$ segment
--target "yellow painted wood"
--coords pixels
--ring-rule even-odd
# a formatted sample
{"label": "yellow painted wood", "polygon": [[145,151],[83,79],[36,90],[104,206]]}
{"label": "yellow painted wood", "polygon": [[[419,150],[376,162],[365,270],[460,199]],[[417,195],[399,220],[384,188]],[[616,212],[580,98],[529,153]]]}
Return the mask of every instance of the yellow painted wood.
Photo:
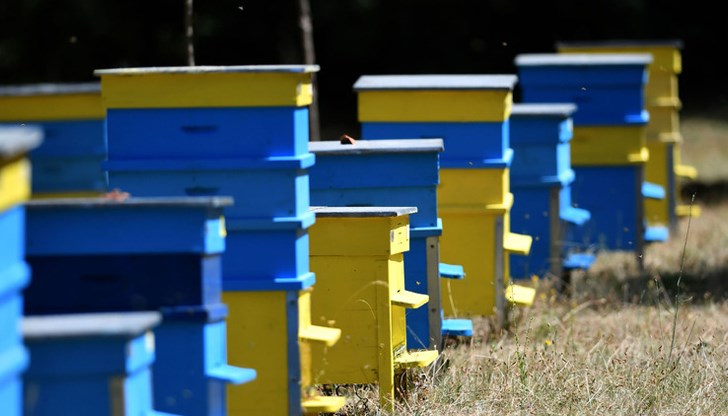
{"label": "yellow painted wood", "polygon": [[640,164],[645,163],[649,158],[649,152],[646,146],[646,139],[645,126],[575,126],[571,144],[572,164],[576,166]]}
{"label": "yellow painted wood", "polygon": [[443,231],[440,242],[441,261],[452,264],[460,264],[467,272],[467,277],[461,280],[445,279],[441,284],[441,300],[445,317],[491,316],[496,314],[496,284],[503,284],[503,276],[496,276],[496,219],[504,214],[480,208],[444,206],[440,205],[439,210],[443,225]]}
{"label": "yellow painted wood", "polygon": [[645,100],[647,105],[674,104],[675,102],[679,102],[679,96],[678,77],[674,74],[666,72],[656,72],[650,71],[648,82],[645,86]]}
{"label": "yellow painted wood", "polygon": [[532,236],[508,232],[504,238],[504,248],[507,252],[516,254],[527,255],[529,254],[533,239]]}
{"label": "yellow painted wood", "polygon": [[[409,250],[409,219],[402,217],[382,217],[384,221],[371,221],[366,218],[348,218],[346,224],[350,234],[336,232],[341,225],[334,221],[323,221],[320,226],[316,225],[321,233],[328,235],[328,239],[318,241],[320,252],[337,252],[344,256],[371,255],[386,255],[404,252]],[[382,233],[388,235],[390,239],[381,239]],[[362,236],[354,239],[353,235]]]}
{"label": "yellow painted wood", "polygon": [[438,358],[438,352],[435,350],[426,350],[422,351],[411,351],[400,354],[395,358],[395,371],[403,371],[412,368],[420,368],[428,366]]}
{"label": "yellow painted wood", "polygon": [[316,396],[311,398],[303,400],[303,405],[304,415],[316,415],[320,413],[334,413],[340,410],[346,403],[346,397],[330,396]]}
{"label": "yellow painted wood", "polygon": [[337,328],[332,328],[313,325],[309,325],[308,327],[302,329],[299,333],[301,340],[324,343],[327,346],[333,346],[339,339],[341,335],[341,330]]}
{"label": "yellow painted wood", "polygon": [[34,193],[31,195],[31,199],[38,199],[36,200],[44,199],[67,198],[92,198],[104,196],[104,192],[79,191],[77,192],[54,192]]}
{"label": "yellow painted wood", "polygon": [[31,191],[31,168],[29,160],[23,157],[10,160],[0,160],[0,211],[3,211],[13,206],[21,203],[25,201],[30,197]]}
{"label": "yellow painted wood", "polygon": [[519,285],[511,284],[506,286],[505,295],[507,300],[512,303],[521,306],[528,306],[532,305],[535,299],[536,289],[530,287]]}
{"label": "yellow painted wood", "polygon": [[[657,184],[663,187],[668,195],[675,191],[669,190],[670,179],[668,175],[670,167],[668,164],[668,153],[673,146],[660,142],[647,142],[650,154],[650,158],[644,168],[645,181]],[[665,225],[670,223],[670,202],[668,197],[658,200],[650,198],[644,198],[644,209],[645,217],[649,225]]]}
{"label": "yellow painted wood", "polygon": [[505,168],[487,169],[459,169],[441,168],[440,173],[440,183],[438,187],[438,203],[444,205],[495,205],[504,203],[510,191],[509,169]]}
{"label": "yellow painted wood", "polygon": [[388,90],[384,91],[358,91],[358,118],[361,122],[503,122],[510,116],[512,101],[512,92],[505,90],[487,90],[483,91],[461,90]]}
{"label": "yellow painted wood", "polygon": [[642,44],[621,45],[613,44],[606,45],[606,44],[599,45],[593,44],[589,45],[585,44],[576,45],[572,44],[568,45],[561,44],[557,45],[557,51],[561,53],[648,53],[652,54],[653,60],[650,66],[651,71],[659,71],[677,74],[682,72],[682,62],[680,50],[674,46],[662,44],[651,44],[647,42]]}
{"label": "yellow painted wood", "polygon": [[679,108],[674,106],[653,106],[648,108],[650,119],[646,129],[646,135],[648,142],[655,141],[664,141],[668,140],[673,141],[680,136],[673,134],[680,131],[679,116]]}
{"label": "yellow painted wood", "polygon": [[237,292],[223,292],[223,302],[228,306],[229,312],[227,319],[228,362],[232,365],[247,368],[254,368],[258,373],[255,381],[242,385],[227,385],[227,402],[228,414],[232,416],[254,415],[288,415],[288,389],[287,346],[290,341],[287,334],[286,293],[282,291],[263,291],[257,292],[239,291]]}
{"label": "yellow painted wood", "polygon": [[82,94],[58,94],[23,96],[0,96],[0,122],[18,122],[68,120],[101,119],[105,117],[105,111],[102,105],[100,93],[87,93]]}
{"label": "yellow painted wood", "polygon": [[679,176],[677,177],[693,180],[697,179],[698,175],[698,172],[696,168],[692,166],[679,164],[681,165],[675,165],[674,169],[675,175]]}
{"label": "yellow painted wood", "polygon": [[425,304],[429,301],[429,296],[405,290],[401,290],[392,294],[392,303],[393,305],[405,308],[417,308]]}
{"label": "yellow painted wood", "polygon": [[170,108],[233,107],[306,106],[312,103],[312,72],[245,72],[141,73],[101,74],[101,83],[103,103],[106,108]]}
{"label": "yellow painted wood", "polygon": [[690,216],[694,218],[701,216],[701,207],[694,205],[692,207],[689,205],[677,205],[676,208],[676,215],[680,217],[686,217]]}
{"label": "yellow painted wood", "polygon": [[300,336],[295,340],[289,339],[287,310],[291,307],[286,300],[286,291],[243,291],[223,292],[223,301],[228,307],[228,360],[232,365],[256,369],[258,375],[255,382],[237,386],[227,385],[227,404],[229,415],[249,415],[254,414],[277,415],[288,415],[288,405],[289,391],[288,346],[290,342],[298,342],[300,353],[300,365],[302,400],[301,406],[305,409],[304,403],[332,406],[339,404],[344,405],[341,398],[323,398],[317,395],[311,380],[311,344],[332,345],[340,335],[339,328],[327,328],[323,331],[326,336],[318,336],[313,341],[305,336],[319,330],[311,324],[310,305],[311,290],[307,289],[299,292],[297,301]]}
{"label": "yellow painted wood", "polygon": [[312,344],[312,368],[313,382],[317,384],[379,384],[380,404],[388,411],[393,411],[395,358],[406,351],[406,331],[405,308],[398,305],[415,306],[428,298],[425,294],[416,296],[404,290],[404,252],[409,250],[408,215],[394,217],[317,217],[316,223],[309,229],[310,247],[310,268],[316,274],[317,280],[312,296],[312,316],[314,325],[335,326],[342,329],[342,339],[331,348]]}

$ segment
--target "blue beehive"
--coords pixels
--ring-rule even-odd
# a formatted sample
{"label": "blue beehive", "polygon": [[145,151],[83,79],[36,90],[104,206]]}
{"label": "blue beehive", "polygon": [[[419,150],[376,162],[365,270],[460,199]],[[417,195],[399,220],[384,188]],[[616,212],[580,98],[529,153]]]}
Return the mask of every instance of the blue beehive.
{"label": "blue beehive", "polygon": [[573,116],[574,124],[602,125],[644,123],[648,122],[648,114],[645,109],[644,88],[648,78],[647,65],[653,60],[650,54],[522,54],[517,56],[515,62],[518,72],[523,102],[536,103],[542,102],[558,103],[575,103],[578,109]]}
{"label": "blue beehive", "polygon": [[106,180],[100,164],[106,156],[106,147],[104,137],[104,112],[101,104],[100,85],[96,83],[84,83],[32,84],[0,87],[0,122],[14,125],[25,123],[37,125],[43,129],[44,143],[30,154],[32,165],[32,189],[34,194],[72,194],[85,193],[97,194],[105,190]]}
{"label": "blue beehive", "polygon": [[4,414],[14,416],[22,414],[21,397],[21,374],[27,366],[27,353],[22,344],[20,329],[20,322],[22,315],[23,291],[30,279],[30,270],[24,260],[25,246],[25,209],[23,203],[30,195],[30,168],[27,154],[42,142],[42,133],[38,128],[24,127],[0,127],[0,401]]}
{"label": "blue beehive", "polygon": [[[408,140],[395,140],[357,141],[353,144],[342,144],[333,141],[311,142],[308,149],[317,156],[317,163],[311,170],[311,198],[314,205],[338,207],[395,205],[400,206],[416,206],[418,211],[410,216],[410,250],[404,254],[405,268],[405,289],[430,296],[428,308],[409,309],[406,316],[407,328],[407,345],[411,348],[441,348],[441,335],[472,335],[472,324],[469,320],[443,319],[443,312],[440,303],[440,276],[463,278],[462,267],[454,274],[440,273],[439,252],[439,237],[442,233],[442,225],[437,213],[437,186],[439,182],[439,155],[443,150],[442,139],[430,139]],[[443,265],[443,272],[451,269],[453,265]]]}
{"label": "blue beehive", "polygon": [[227,307],[220,302],[222,281],[220,258],[225,249],[225,228],[222,215],[223,208],[232,204],[231,198],[184,198],[133,198],[118,200],[100,198],[52,199],[31,201],[28,205],[27,236],[27,260],[36,271],[33,281],[26,292],[26,315],[44,314],[150,310],[162,311],[163,323],[155,332],[160,359],[154,364],[155,405],[160,410],[193,415],[225,415],[225,385],[243,383],[255,379],[255,371],[227,366],[225,348]]}
{"label": "blue beehive", "polygon": [[523,54],[516,57],[523,102],[555,103],[560,102],[574,102],[578,108],[573,116],[574,126],[571,154],[576,178],[572,186],[573,199],[578,206],[590,210],[593,221],[580,229],[577,239],[603,249],[628,250],[642,253],[645,242],[664,241],[667,237],[667,227],[659,226],[647,227],[643,212],[644,198],[664,198],[664,191],[658,186],[644,183],[644,165],[650,156],[646,146],[645,127],[649,119],[644,100],[644,87],[647,80],[647,65],[653,60],[650,54]]}
{"label": "blue beehive", "polygon": [[316,160],[307,148],[309,137],[309,105],[313,100],[312,77],[319,67],[312,65],[254,65],[142,68],[99,70],[107,116],[108,159],[104,165],[108,172],[109,186],[140,196],[231,195],[237,203],[225,209],[227,231],[226,248],[222,263],[224,301],[230,309],[228,344],[231,363],[243,366],[254,366],[259,371],[257,381],[241,388],[228,388],[228,410],[235,414],[297,414],[338,410],[344,403],[343,398],[316,396],[311,386],[309,342],[335,343],[340,335],[339,330],[310,325],[310,291],[315,279],[309,268],[308,229],[316,219],[309,211],[309,185],[308,170]]}
{"label": "blue beehive", "polygon": [[30,352],[31,363],[24,377],[24,414],[29,416],[58,415],[119,415],[126,416],[167,414],[152,410],[152,375],[151,367],[155,360],[155,342],[152,330],[160,321],[159,312],[130,312],[125,313],[91,314],[73,314],[26,317],[23,322],[23,336]]}
{"label": "blue beehive", "polygon": [[[588,268],[591,262],[583,262],[588,259],[594,260],[594,256],[584,252],[579,241],[573,241],[572,227],[584,225],[590,218],[589,211],[571,206],[571,185],[574,179],[574,172],[571,168],[570,155],[570,141],[573,133],[571,116],[577,108],[572,104],[516,104],[511,112],[511,144],[514,149],[514,158],[511,168],[511,188],[514,195],[514,203],[511,213],[511,227],[515,232],[526,233],[535,237],[529,256],[511,256],[512,278],[528,278],[533,275],[543,277],[548,273],[560,278],[564,272],[574,268]],[[576,255],[583,260],[575,264]]]}

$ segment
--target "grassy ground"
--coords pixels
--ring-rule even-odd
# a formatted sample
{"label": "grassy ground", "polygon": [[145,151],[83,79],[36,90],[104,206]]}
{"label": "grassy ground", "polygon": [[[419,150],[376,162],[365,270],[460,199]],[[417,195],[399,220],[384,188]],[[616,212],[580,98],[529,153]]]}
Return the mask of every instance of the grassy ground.
{"label": "grassy ground", "polygon": [[[588,272],[574,275],[568,295],[557,295],[545,281],[540,285],[538,300],[533,307],[514,310],[509,328],[496,331],[488,319],[475,319],[476,335],[465,343],[450,345],[443,354],[437,369],[411,375],[408,381],[408,399],[397,402],[397,413],[403,415],[485,415],[498,414],[539,415],[711,415],[728,414],[728,274],[728,199],[695,197],[703,213],[700,217],[682,220],[668,242],[649,246],[644,253],[645,271],[639,272],[634,253],[608,253],[599,255],[595,264]],[[728,147],[722,144],[728,137],[728,120],[700,115],[682,119],[683,162],[698,167],[701,183],[728,182]],[[362,387],[350,392],[351,400],[343,414],[382,415],[377,404],[376,387]]]}

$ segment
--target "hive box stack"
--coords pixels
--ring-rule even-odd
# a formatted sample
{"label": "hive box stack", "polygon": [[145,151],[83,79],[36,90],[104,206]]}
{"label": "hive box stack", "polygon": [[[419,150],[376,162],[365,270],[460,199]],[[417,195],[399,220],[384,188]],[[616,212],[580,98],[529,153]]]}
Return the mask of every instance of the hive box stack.
{"label": "hive box stack", "polygon": [[38,128],[26,127],[0,127],[0,400],[4,414],[11,416],[20,416],[23,412],[21,375],[28,365],[27,352],[23,345],[20,327],[22,312],[23,296],[22,292],[30,280],[31,272],[25,261],[25,208],[23,204],[29,197],[31,192],[30,162],[27,154],[42,143],[42,133]]}
{"label": "hive box stack", "polygon": [[523,103],[575,103],[578,107],[573,117],[574,131],[571,148],[572,162],[576,177],[572,187],[572,197],[578,207],[589,210],[592,218],[581,237],[582,242],[593,244],[600,249],[635,251],[641,264],[645,241],[664,241],[668,236],[667,226],[647,227],[643,212],[644,198],[664,198],[664,190],[657,185],[644,183],[644,167],[650,155],[646,146],[645,130],[649,117],[644,104],[644,88],[647,78],[647,67],[652,61],[650,54],[521,54],[514,59],[518,69]]}
{"label": "hive box stack", "polygon": [[410,291],[430,296],[427,307],[407,310],[407,348],[417,349],[442,348],[442,336],[472,336],[472,322],[466,319],[444,319],[440,297],[440,277],[463,278],[463,268],[457,265],[439,264],[439,239],[442,232],[442,224],[437,211],[437,187],[439,183],[439,155],[443,149],[442,139],[403,140],[359,140],[352,144],[343,144],[336,141],[311,142],[308,149],[317,156],[316,166],[311,168],[311,201],[313,205],[337,207],[358,206],[412,206],[417,208],[417,212],[410,215],[409,228],[409,250],[404,253],[405,288]]}
{"label": "hive box stack", "polygon": [[24,416],[116,415],[123,416],[145,415],[154,416],[172,416],[172,414],[154,411],[152,403],[152,365],[156,359],[155,338],[152,331],[160,322],[159,312],[127,312],[125,313],[67,314],[27,317],[23,319],[23,336],[30,352],[30,364],[24,379]]}
{"label": "hive box stack", "polygon": [[225,249],[223,208],[232,204],[231,198],[178,197],[174,198],[130,198],[118,201],[110,198],[58,198],[34,200],[27,204],[27,260],[34,272],[34,278],[25,294],[25,314],[34,315],[110,312],[157,311],[162,313],[163,323],[155,330],[158,355],[154,365],[154,388],[155,408],[173,413],[192,415],[225,415],[225,388],[228,383],[238,384],[253,380],[255,371],[227,366],[226,348],[227,309],[221,301],[221,256]]}
{"label": "hive box stack", "polygon": [[400,379],[408,368],[426,367],[438,357],[438,350],[408,351],[405,310],[421,308],[430,300],[426,295],[405,290],[404,255],[409,249],[409,216],[418,211],[413,207],[375,207],[313,207],[318,220],[311,230],[311,266],[318,278],[312,301],[312,314],[326,322],[332,322],[342,330],[342,340],[331,348],[314,347],[313,369],[317,382],[327,384],[378,384],[380,403],[387,412],[394,412],[395,379]]}
{"label": "hive box stack", "polygon": [[678,77],[682,70],[681,52],[683,45],[680,40],[650,40],[628,41],[611,40],[598,42],[560,42],[556,44],[557,51],[561,53],[650,53],[654,60],[649,66],[649,78],[645,88],[646,107],[651,117],[646,129],[647,145],[650,155],[645,167],[645,180],[657,184],[664,188],[667,194],[664,200],[649,199],[645,201],[645,214],[649,224],[670,224],[674,229],[678,216],[699,215],[699,208],[681,204],[680,194],[681,180],[697,178],[696,168],[680,164],[682,137],[680,132],[679,115],[682,104],[679,96]]}
{"label": "hive box stack", "polygon": [[514,104],[510,120],[510,137],[514,155],[511,171],[511,188],[514,195],[514,203],[511,213],[511,227],[514,231],[532,235],[534,239],[529,256],[512,256],[511,261],[511,276],[515,279],[526,279],[534,275],[540,277],[551,275],[557,279],[566,278],[571,270],[589,268],[595,257],[574,239],[574,229],[584,226],[590,219],[589,211],[573,207],[571,200],[571,186],[575,177],[570,160],[571,154],[570,143],[573,133],[572,115],[577,107],[572,104]]}
{"label": "hive box stack", "polygon": [[440,161],[440,183],[438,191],[438,210],[442,218],[441,257],[445,263],[462,265],[467,274],[466,279],[449,281],[443,286],[442,297],[445,316],[495,316],[501,318],[506,314],[507,297],[518,303],[530,303],[535,293],[527,288],[509,284],[509,252],[527,254],[530,248],[531,237],[510,233],[510,211],[513,201],[509,185],[509,169],[513,154],[509,146],[508,119],[511,111],[512,93],[517,77],[513,75],[385,75],[360,77],[353,86],[358,98],[358,114],[363,139],[377,140],[399,138],[443,138],[445,148]]}
{"label": "hive box stack", "polygon": [[107,155],[104,137],[104,110],[101,104],[100,85],[96,83],[64,83],[62,84],[35,84],[0,87],[0,123],[9,125],[32,124],[42,128],[44,136],[43,144],[30,153],[32,165],[32,198],[47,197],[90,196],[98,195],[106,190],[106,180],[101,164]]}
{"label": "hive box stack", "polygon": [[310,369],[310,342],[319,342],[331,345],[338,340],[341,331],[310,325],[310,293],[316,277],[309,270],[308,229],[316,219],[309,209],[309,183],[307,170],[316,160],[307,148],[309,139],[308,108],[312,100],[312,77],[318,66],[265,66],[207,67],[182,67],[99,70],[104,104],[107,110],[108,176],[110,185],[138,196],[177,195],[229,195],[235,199],[234,205],[225,210],[227,230],[226,249],[223,259],[223,299],[229,308],[228,352],[231,365],[257,369],[258,379],[248,385],[228,388],[228,410],[231,415],[251,414],[294,415],[306,412],[333,412],[345,404],[342,397],[320,397],[313,393]]}

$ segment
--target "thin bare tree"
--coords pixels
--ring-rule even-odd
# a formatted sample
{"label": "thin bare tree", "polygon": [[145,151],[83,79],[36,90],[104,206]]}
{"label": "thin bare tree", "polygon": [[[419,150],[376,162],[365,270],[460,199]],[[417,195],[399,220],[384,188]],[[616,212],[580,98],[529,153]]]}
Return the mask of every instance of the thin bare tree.
{"label": "thin bare tree", "polygon": [[193,16],[193,0],[185,0],[185,35],[186,41],[187,63],[188,66],[195,66],[194,42],[193,35],[194,37]]}
{"label": "thin bare tree", "polygon": [[[313,31],[313,26],[310,2],[309,0],[297,0],[297,4],[299,13],[299,26],[301,30],[302,44],[305,65],[312,65],[316,63],[315,53]],[[313,74],[312,80],[313,88],[313,101],[310,107],[309,119],[310,125],[310,140],[315,141],[321,140],[318,104],[317,79],[316,74]]]}

